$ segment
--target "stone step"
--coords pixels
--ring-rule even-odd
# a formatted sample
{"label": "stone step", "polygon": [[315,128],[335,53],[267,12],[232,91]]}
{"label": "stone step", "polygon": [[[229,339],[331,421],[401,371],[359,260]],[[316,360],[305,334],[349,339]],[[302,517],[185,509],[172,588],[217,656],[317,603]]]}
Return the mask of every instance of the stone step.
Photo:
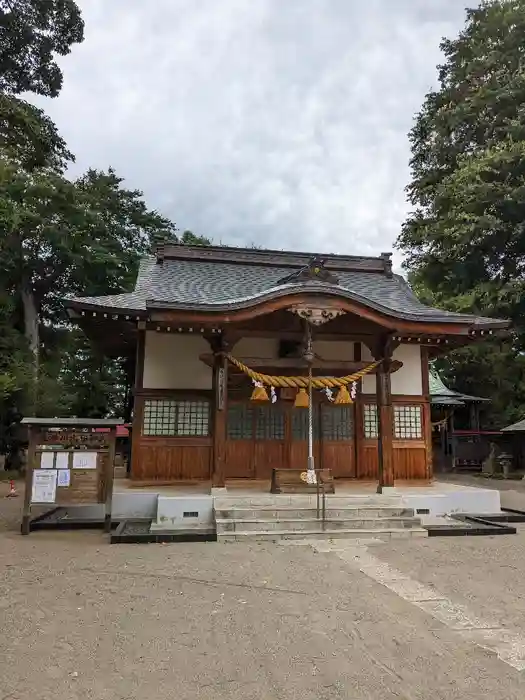
{"label": "stone step", "polygon": [[[214,498],[214,508],[217,510],[265,508],[275,508],[288,507],[293,508],[316,507],[317,495],[304,495],[262,494],[258,496],[254,495],[222,496]],[[340,508],[353,507],[372,507],[376,508],[391,507],[403,508],[407,506],[400,496],[367,495],[357,496],[341,496],[336,494],[326,496],[326,507]]]}
{"label": "stone step", "polygon": [[[221,519],[253,519],[264,520],[284,518],[289,519],[296,519],[301,518],[308,519],[317,518],[317,508],[307,507],[303,508],[286,506],[280,507],[257,507],[245,508],[215,509],[215,517]],[[401,517],[414,517],[414,510],[410,508],[398,507],[383,507],[363,506],[333,507],[326,506],[326,519],[354,518],[378,518]]]}
{"label": "stone step", "polygon": [[[272,520],[248,519],[216,519],[217,533],[244,531],[265,532],[282,531],[298,531],[322,529],[320,521],[316,518],[300,518],[292,519],[277,518]],[[343,530],[408,529],[420,526],[420,518],[411,517],[392,517],[388,518],[335,518],[325,519],[325,530]]]}
{"label": "stone step", "polygon": [[241,531],[226,533],[217,533],[217,542],[256,542],[260,541],[275,542],[280,540],[297,539],[340,539],[363,538],[391,539],[398,538],[428,537],[428,533],[426,529],[419,527],[414,528],[390,529],[378,529],[360,530],[356,529],[324,530],[319,529],[298,531],[276,530],[271,532]]}

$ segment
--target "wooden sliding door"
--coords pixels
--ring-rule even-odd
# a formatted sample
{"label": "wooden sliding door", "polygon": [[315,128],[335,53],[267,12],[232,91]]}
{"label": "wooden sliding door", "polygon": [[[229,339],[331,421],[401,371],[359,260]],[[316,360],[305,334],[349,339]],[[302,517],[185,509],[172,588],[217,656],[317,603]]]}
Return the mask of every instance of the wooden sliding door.
{"label": "wooden sliding door", "polygon": [[[291,402],[263,403],[259,404],[248,401],[229,402],[225,474],[227,478],[270,478],[272,468],[287,468],[306,469],[308,452],[308,410],[304,408],[295,408]],[[336,405],[326,402],[315,402],[313,414],[314,457],[316,467],[331,469],[335,477],[355,477],[355,426],[353,405]]]}

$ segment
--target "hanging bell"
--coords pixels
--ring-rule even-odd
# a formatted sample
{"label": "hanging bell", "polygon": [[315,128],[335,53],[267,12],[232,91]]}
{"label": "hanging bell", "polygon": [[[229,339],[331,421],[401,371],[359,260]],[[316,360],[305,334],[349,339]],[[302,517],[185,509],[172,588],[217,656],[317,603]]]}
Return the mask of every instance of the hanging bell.
{"label": "hanging bell", "polygon": [[256,382],[251,397],[250,401],[258,401],[260,402],[269,401],[268,393],[262,383]]}
{"label": "hanging bell", "polygon": [[352,400],[348,391],[347,387],[344,385],[340,387],[334,402],[334,404],[338,405],[347,404],[351,404]]}
{"label": "hanging bell", "polygon": [[300,408],[308,408],[309,404],[309,397],[307,392],[304,387],[299,389],[296,395],[294,406]]}

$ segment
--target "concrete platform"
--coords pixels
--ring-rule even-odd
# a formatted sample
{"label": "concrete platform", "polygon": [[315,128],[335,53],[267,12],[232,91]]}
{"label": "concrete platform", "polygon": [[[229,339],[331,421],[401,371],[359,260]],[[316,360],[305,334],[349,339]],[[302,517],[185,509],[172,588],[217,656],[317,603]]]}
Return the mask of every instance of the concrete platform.
{"label": "concrete platform", "polygon": [[[348,505],[395,507],[400,505],[415,511],[416,515],[438,516],[459,513],[493,514],[501,512],[500,492],[494,489],[469,486],[437,481],[425,486],[401,484],[380,495],[375,492],[376,484],[344,480],[336,481],[335,494],[326,496],[328,509]],[[116,519],[129,518],[148,518],[157,519],[158,498],[177,499],[178,508],[186,499],[188,506],[187,511],[200,510],[188,507],[192,502],[196,503],[201,497],[212,498],[214,508],[219,509],[223,503],[228,508],[271,507],[275,505],[282,506],[315,507],[316,494],[269,494],[269,482],[240,481],[226,482],[226,491],[217,496],[211,496],[211,483],[190,485],[131,487],[129,480],[116,480],[114,488],[112,516]],[[85,506],[90,513],[95,506]]]}

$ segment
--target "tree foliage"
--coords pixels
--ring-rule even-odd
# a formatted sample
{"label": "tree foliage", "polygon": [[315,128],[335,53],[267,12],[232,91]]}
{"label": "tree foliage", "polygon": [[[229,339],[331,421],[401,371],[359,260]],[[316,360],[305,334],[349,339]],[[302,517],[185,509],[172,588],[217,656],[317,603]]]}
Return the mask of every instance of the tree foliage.
{"label": "tree foliage", "polygon": [[490,0],[468,11],[465,28],[456,39],[444,40],[441,46],[446,61],[439,68],[439,89],[428,94],[410,132],[412,179],[407,189],[414,210],[403,226],[398,245],[404,253],[411,280],[428,301],[453,310],[512,319],[514,326],[512,338],[463,351],[444,363],[460,388],[494,398],[493,419],[500,423],[515,419],[525,408],[525,364],[522,356],[525,340],[525,75],[525,0]]}
{"label": "tree foliage", "polygon": [[55,98],[61,90],[63,78],[62,73],[55,59],[55,55],[64,56],[69,53],[72,45],[84,41],[84,25],[79,8],[73,0],[0,0],[0,92],[12,94],[20,94],[28,91]]}
{"label": "tree foliage", "polygon": [[[69,294],[92,296],[111,294],[130,289],[134,283],[140,257],[160,243],[179,240],[175,223],[148,207],[140,190],[127,188],[124,179],[113,170],[90,169],[75,181],[67,177],[67,166],[75,159],[54,124],[42,110],[17,96],[25,90],[55,98],[62,85],[62,75],[54,56],[68,54],[72,45],[83,40],[83,22],[74,0],[0,0],[0,453],[17,457],[22,442],[18,428],[21,415],[34,412],[38,415],[125,416],[129,405],[129,390],[134,364],[133,358],[106,358],[79,329],[68,323],[63,300]],[[185,230],[180,242],[207,245],[210,241]]]}
{"label": "tree foliage", "polygon": [[3,158],[8,158],[25,170],[30,172],[38,168],[50,169],[61,174],[69,164],[74,161],[74,157],[59,134],[55,125],[52,121],[42,110],[27,102],[18,98],[0,93],[0,152]]}

